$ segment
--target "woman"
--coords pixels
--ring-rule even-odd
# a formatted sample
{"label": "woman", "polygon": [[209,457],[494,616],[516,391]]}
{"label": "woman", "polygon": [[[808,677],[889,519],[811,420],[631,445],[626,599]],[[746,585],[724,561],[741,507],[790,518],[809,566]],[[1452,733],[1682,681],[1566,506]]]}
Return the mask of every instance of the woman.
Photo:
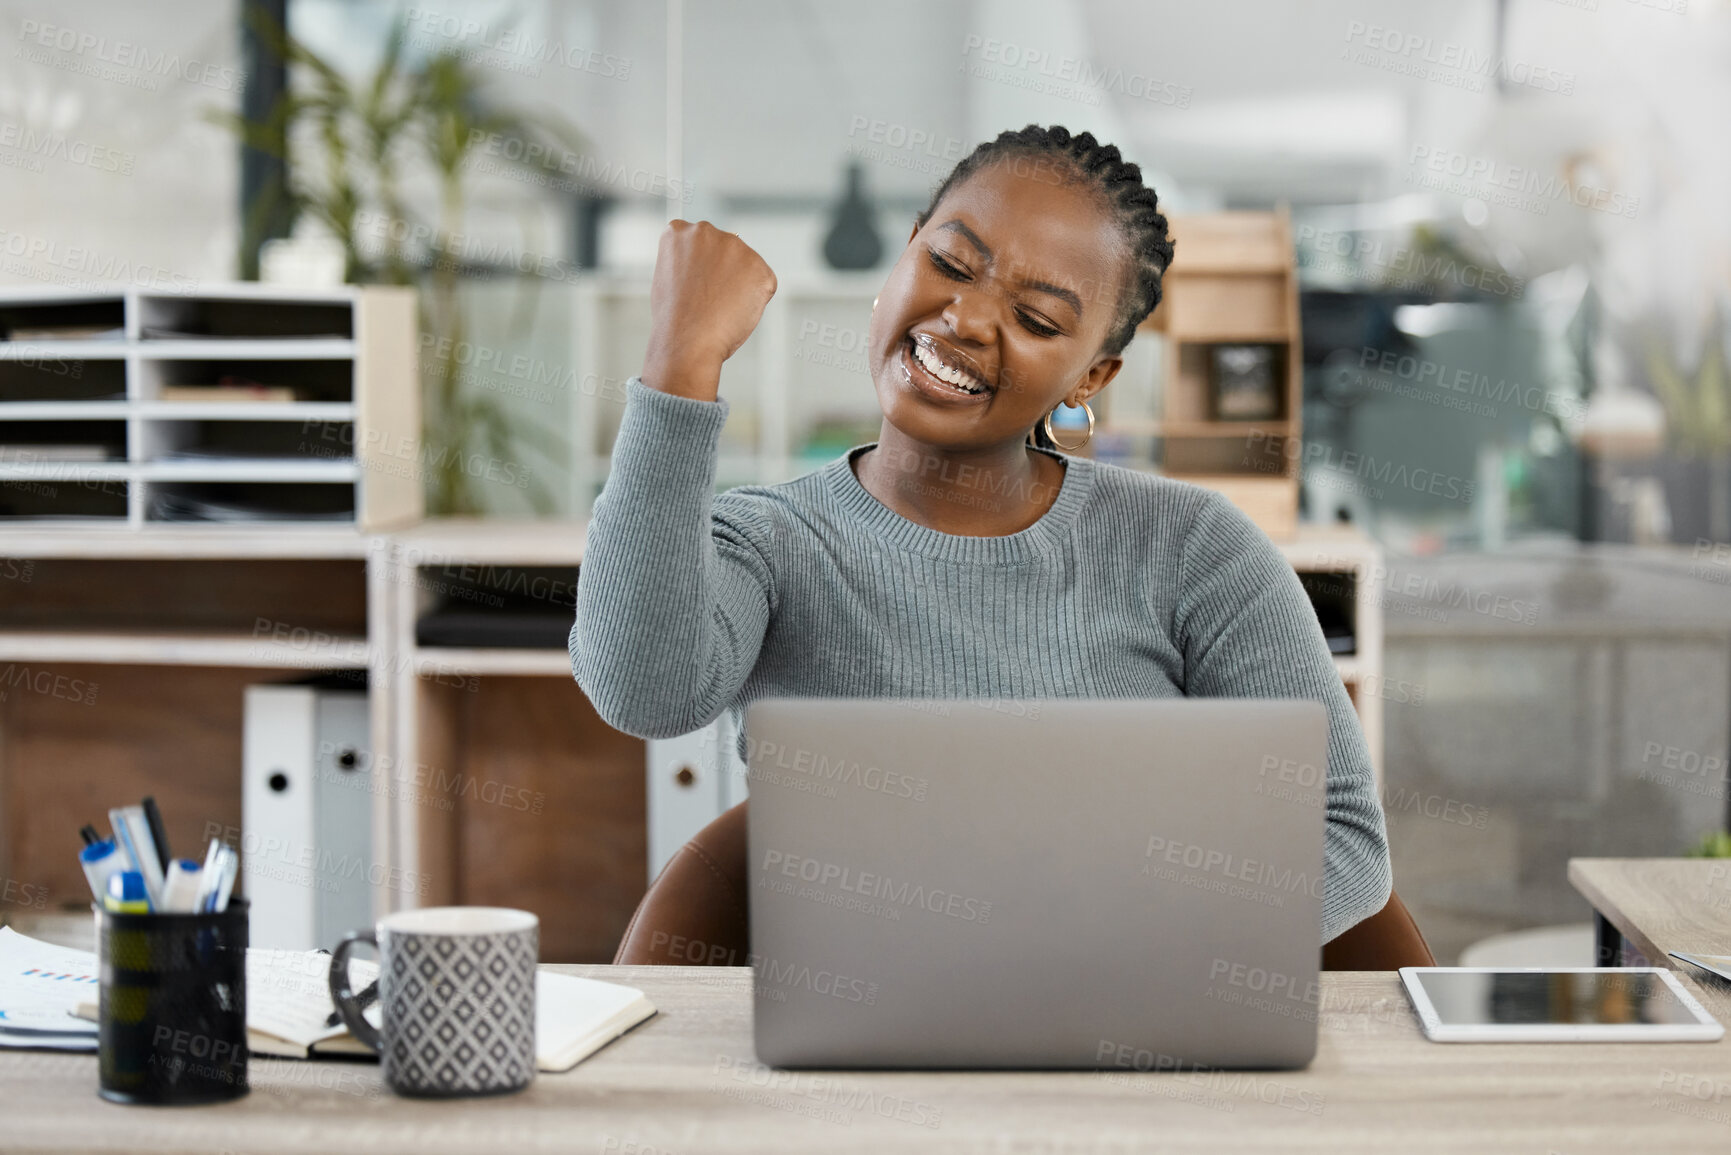
{"label": "woman", "polygon": [[662,238],[651,289],[652,333],[642,374],[631,381],[610,474],[590,522],[570,647],[575,676],[604,720],[630,734],[665,738],[693,731],[759,697],[1027,698],[1223,696],[1320,699],[1330,710],[1324,942],[1382,908],[1391,890],[1385,830],[1364,736],[1298,578],[1266,537],[1229,500],[1201,487],[1051,451],[1049,417],[1057,405],[1082,406],[1113,379],[1135,330],[1157,304],[1174,248],[1154,193],[1114,147],[1058,127],[1030,126],[979,146],[942,183],[875,301],[866,350],[883,417],[879,440],[787,484],[713,492],[718,440],[729,406],[716,396],[722,364],[749,338],[777,284],[771,270],[740,238],[703,223],[674,222]]}

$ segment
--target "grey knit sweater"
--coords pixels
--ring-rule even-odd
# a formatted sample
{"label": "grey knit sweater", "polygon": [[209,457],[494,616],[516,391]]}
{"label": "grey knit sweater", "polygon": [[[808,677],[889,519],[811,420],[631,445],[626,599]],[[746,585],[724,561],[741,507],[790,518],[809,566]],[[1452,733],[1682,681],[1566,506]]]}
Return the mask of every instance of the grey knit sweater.
{"label": "grey knit sweater", "polygon": [[1321,700],[1330,714],[1324,942],[1382,908],[1392,887],[1384,820],[1362,731],[1296,574],[1262,532],[1228,500],[1202,487],[1080,458],[1069,458],[1057,498],[1040,520],[1017,534],[994,537],[952,536],[909,521],[877,501],[852,473],[849,454],[797,480],[714,493],[718,443],[729,405],[662,394],[632,379],[607,481],[594,509],[580,573],[570,651],[575,677],[605,721],[635,736],[669,737],[692,732],[731,710],[736,735],[747,703],[766,696],[943,698],[1278,697]]}

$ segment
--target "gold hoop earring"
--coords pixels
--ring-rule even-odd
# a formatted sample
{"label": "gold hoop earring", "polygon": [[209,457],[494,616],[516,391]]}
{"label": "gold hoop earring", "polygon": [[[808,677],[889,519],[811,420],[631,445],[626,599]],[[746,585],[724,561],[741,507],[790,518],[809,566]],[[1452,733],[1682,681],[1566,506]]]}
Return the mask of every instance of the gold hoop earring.
{"label": "gold hoop earring", "polygon": [[1085,400],[1081,405],[1086,415],[1088,424],[1087,433],[1083,440],[1075,445],[1069,446],[1062,444],[1054,434],[1052,423],[1052,415],[1056,412],[1056,408],[1045,416],[1043,423],[1044,430],[1050,442],[1059,449],[1066,452],[1074,452],[1086,446],[1093,436],[1095,429],[1095,416]]}

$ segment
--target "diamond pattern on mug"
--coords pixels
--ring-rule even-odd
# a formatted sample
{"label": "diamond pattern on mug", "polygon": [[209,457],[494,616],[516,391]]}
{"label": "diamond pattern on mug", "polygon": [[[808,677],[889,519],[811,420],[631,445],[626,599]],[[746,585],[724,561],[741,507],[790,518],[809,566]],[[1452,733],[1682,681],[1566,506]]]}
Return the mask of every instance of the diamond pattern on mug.
{"label": "diamond pattern on mug", "polygon": [[534,975],[538,958],[538,929],[485,936],[402,934],[393,938],[390,967],[381,985],[389,1020],[397,1025],[383,1050],[384,1075],[392,1087],[412,1093],[469,1094],[523,1087],[534,1075]]}

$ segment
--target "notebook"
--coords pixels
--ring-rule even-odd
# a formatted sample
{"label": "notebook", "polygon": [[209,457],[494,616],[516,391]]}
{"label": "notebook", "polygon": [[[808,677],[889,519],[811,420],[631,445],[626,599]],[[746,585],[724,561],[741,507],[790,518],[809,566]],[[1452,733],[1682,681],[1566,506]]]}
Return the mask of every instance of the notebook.
{"label": "notebook", "polygon": [[[93,1023],[98,1017],[95,955],[37,941],[0,926],[0,1020],[0,1045],[84,1050],[94,1047]],[[329,954],[250,947],[247,957],[248,1043],[252,1054],[296,1058],[342,1055],[374,1057],[342,1024],[328,1024],[334,1008],[328,989]],[[613,983],[544,971],[537,971],[536,1004],[537,1069],[544,1072],[566,1072],[613,1039],[657,1013],[641,990]],[[357,990],[377,978],[377,963],[357,959],[350,962],[351,981]],[[376,1003],[365,1014],[377,1026],[379,1013]]]}
{"label": "notebook", "polygon": [[[323,1055],[374,1055],[344,1025],[327,1025],[334,1007],[328,992],[328,953],[256,949],[248,950],[247,968],[249,1049],[256,1054],[289,1057],[313,1057]],[[641,991],[617,984],[538,970],[536,992],[537,1069],[544,1072],[567,1071],[612,1040],[656,1013],[654,1007]],[[377,978],[377,963],[350,960],[351,983],[357,991]],[[375,1003],[364,1014],[377,1027],[379,1009]]]}
{"label": "notebook", "polygon": [[16,1048],[93,1051],[97,1048],[97,1027],[70,1015],[77,1003],[96,994],[100,978],[92,954],[32,939],[6,927],[0,927],[0,1048]]}

